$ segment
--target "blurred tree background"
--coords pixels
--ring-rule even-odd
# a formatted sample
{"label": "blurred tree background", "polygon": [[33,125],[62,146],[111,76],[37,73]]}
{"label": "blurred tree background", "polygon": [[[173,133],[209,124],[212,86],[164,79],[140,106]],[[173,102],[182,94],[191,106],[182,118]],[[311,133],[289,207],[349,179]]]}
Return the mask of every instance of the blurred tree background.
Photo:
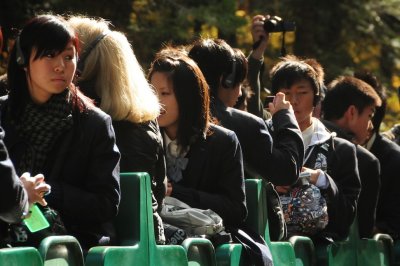
{"label": "blurred tree background", "polygon": [[[330,0],[326,1],[310,0],[269,0],[136,0],[2,0],[0,4],[0,22],[5,40],[12,38],[15,33],[12,29],[21,27],[24,22],[35,14],[49,11],[58,14],[76,13],[102,17],[112,22],[115,28],[126,33],[134,48],[136,54],[144,69],[148,69],[155,52],[168,43],[177,45],[186,44],[200,36],[218,37],[227,40],[232,46],[241,48],[247,55],[251,48],[252,42],[249,28],[252,16],[256,14],[266,14],[277,15],[288,21],[295,21],[297,28],[295,33],[287,33],[285,39],[287,53],[316,58],[325,68],[327,82],[342,74],[350,74],[361,69],[369,71],[378,77],[388,91],[388,108],[383,130],[400,121],[400,108],[397,90],[400,85],[400,7],[400,0]],[[266,69],[277,61],[280,55],[282,34],[276,33],[271,35],[270,47],[265,56]],[[7,59],[7,42],[4,43],[0,59],[0,74],[4,73]],[[265,84],[268,88],[268,73],[267,69],[264,74]]]}

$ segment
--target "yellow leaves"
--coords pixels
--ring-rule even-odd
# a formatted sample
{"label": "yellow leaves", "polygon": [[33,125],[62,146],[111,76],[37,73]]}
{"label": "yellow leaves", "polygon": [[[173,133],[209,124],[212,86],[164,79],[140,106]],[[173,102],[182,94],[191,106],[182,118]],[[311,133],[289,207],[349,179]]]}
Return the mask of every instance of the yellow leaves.
{"label": "yellow leaves", "polygon": [[201,27],[201,36],[205,37],[214,38],[218,38],[218,28],[214,26],[206,24],[203,24]]}

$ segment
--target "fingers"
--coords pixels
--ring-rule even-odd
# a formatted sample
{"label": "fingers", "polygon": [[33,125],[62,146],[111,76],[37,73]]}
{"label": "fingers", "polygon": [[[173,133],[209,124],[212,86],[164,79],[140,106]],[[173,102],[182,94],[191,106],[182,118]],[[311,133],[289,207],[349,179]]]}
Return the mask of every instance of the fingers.
{"label": "fingers", "polygon": [[43,174],[39,174],[37,175],[33,177],[31,177],[35,180],[35,184],[37,185],[43,182],[44,182],[44,176]]}
{"label": "fingers", "polygon": [[36,202],[42,206],[47,206],[47,203],[45,199],[43,198],[41,198]]}
{"label": "fingers", "polygon": [[21,175],[20,179],[28,195],[28,199],[30,204],[36,203],[36,202],[43,206],[44,206],[48,205],[44,198],[45,195],[49,193],[51,189],[50,185],[49,185],[45,183],[43,174],[39,174],[34,176],[35,177],[31,177],[29,172],[28,174],[27,172]]}

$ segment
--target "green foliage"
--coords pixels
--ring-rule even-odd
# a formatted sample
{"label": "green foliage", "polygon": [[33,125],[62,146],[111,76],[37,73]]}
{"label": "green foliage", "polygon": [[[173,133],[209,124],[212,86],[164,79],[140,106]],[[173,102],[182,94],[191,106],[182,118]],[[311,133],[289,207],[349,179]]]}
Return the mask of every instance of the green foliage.
{"label": "green foliage", "polygon": [[[288,52],[301,56],[316,58],[325,68],[327,82],[340,75],[351,74],[356,70],[365,69],[378,76],[388,90],[389,98],[387,116],[385,120],[386,127],[390,127],[394,122],[399,121],[399,111],[398,100],[394,89],[400,85],[400,0],[330,0],[326,1],[314,0],[274,0],[270,1],[258,0],[98,0],[34,0],[1,0],[0,5],[0,24],[6,39],[10,35],[9,30],[13,27],[19,27],[37,12],[48,11],[61,14],[76,13],[102,17],[111,21],[116,28],[126,33],[132,44],[136,54],[144,69],[147,69],[156,52],[165,44],[184,45],[201,36],[219,37],[225,39],[233,46],[238,47],[247,53],[251,48],[252,41],[249,28],[252,16],[256,14],[267,14],[278,15],[286,20],[295,21],[297,26],[296,32],[286,34],[286,47]],[[270,48],[266,51],[265,60],[267,69],[280,58],[281,34],[272,34],[270,41]],[[268,85],[267,70],[264,74],[264,79]],[[7,52],[3,50],[3,57],[5,62]],[[239,5],[241,10],[237,12]]]}

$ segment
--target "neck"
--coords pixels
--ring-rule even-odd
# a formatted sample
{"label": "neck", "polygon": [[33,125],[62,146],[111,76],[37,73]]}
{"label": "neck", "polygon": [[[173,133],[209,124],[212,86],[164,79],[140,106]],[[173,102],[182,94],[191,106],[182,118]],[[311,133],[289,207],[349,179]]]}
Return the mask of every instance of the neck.
{"label": "neck", "polygon": [[300,123],[299,122],[299,127],[302,132],[311,126],[312,122],[312,118],[310,116],[310,119],[307,119],[307,120]]}
{"label": "neck", "polygon": [[168,127],[166,128],[164,128],[164,130],[169,139],[173,140],[172,141],[176,139],[177,137],[177,127],[176,129]]}

